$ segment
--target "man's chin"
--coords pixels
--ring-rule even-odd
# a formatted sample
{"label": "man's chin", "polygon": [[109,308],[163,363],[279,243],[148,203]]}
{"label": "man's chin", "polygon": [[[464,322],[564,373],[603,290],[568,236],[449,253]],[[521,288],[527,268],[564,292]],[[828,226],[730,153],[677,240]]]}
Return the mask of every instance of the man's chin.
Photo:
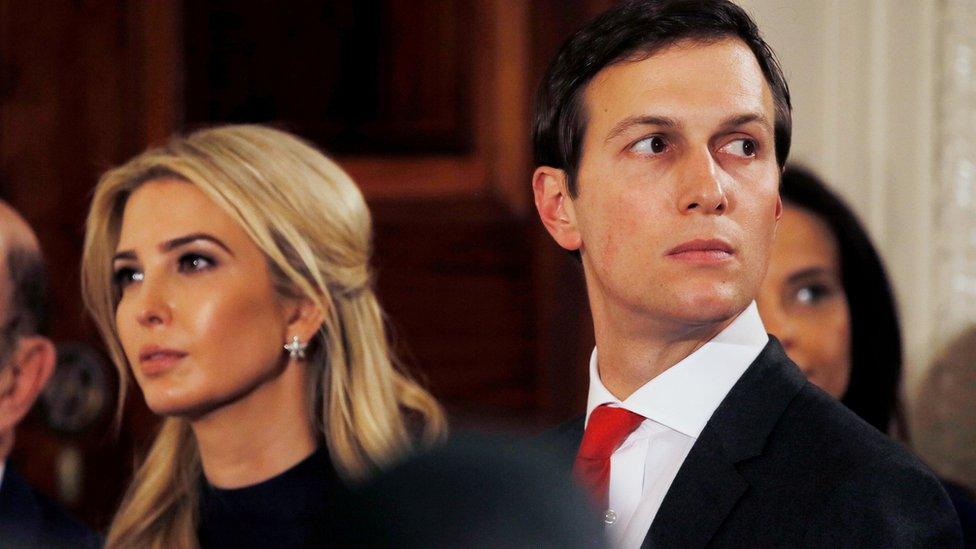
{"label": "man's chin", "polygon": [[741,295],[703,294],[697,294],[675,299],[672,312],[676,320],[688,325],[706,326],[728,322],[738,316],[751,303],[752,299]]}

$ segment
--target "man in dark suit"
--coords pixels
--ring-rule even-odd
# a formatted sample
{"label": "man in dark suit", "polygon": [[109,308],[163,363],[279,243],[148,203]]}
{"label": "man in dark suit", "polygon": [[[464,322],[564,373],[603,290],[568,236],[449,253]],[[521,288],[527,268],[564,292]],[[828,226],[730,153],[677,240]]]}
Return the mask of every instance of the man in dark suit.
{"label": "man in dark suit", "polygon": [[42,335],[44,328],[44,281],[43,262],[36,237],[25,221],[5,203],[0,202],[0,314],[0,547],[98,547],[99,539],[88,528],[67,516],[57,504],[34,491],[6,462],[13,447],[16,426],[27,413],[53,373],[56,357],[54,344]]}
{"label": "man in dark suit", "polygon": [[619,4],[572,37],[557,54],[541,84],[534,130],[537,167],[533,180],[535,203],[544,226],[559,245],[578,255],[583,267],[595,331],[586,416],[558,433],[577,478],[592,492],[613,543],[624,547],[779,546],[959,546],[962,540],[952,507],[937,481],[914,457],[807,382],[776,341],[766,333],[754,303],[782,207],[777,184],[790,147],[791,111],[788,87],[773,54],[744,10],[725,0],[637,0]]}

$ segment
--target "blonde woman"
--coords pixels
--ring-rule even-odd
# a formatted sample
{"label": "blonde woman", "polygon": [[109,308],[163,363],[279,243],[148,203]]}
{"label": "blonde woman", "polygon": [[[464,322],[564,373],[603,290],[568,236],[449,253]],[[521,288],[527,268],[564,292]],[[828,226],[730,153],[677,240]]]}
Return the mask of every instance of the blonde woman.
{"label": "blonde woman", "polygon": [[383,326],[383,315],[372,289],[369,265],[371,222],[363,197],[346,173],[309,145],[285,132],[258,126],[229,126],[199,131],[142,154],[105,174],[98,184],[88,218],[82,269],[84,299],[108,346],[122,378],[123,398],[130,371],[151,409],[166,420],[130,486],[108,532],[108,547],[305,546],[327,542],[348,482],[368,478],[414,448],[441,438],[446,430],[442,411],[430,395],[396,368]]}

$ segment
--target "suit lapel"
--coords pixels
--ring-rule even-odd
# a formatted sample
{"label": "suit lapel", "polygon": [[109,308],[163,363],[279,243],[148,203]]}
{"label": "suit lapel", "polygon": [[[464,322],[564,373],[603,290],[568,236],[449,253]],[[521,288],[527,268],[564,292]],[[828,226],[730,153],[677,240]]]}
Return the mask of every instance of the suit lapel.
{"label": "suit lapel", "polygon": [[731,459],[727,456],[720,440],[703,432],[680,469],[657,514],[645,539],[643,547],[704,547],[731,509],[748,487],[748,483],[740,476]]}
{"label": "suit lapel", "polygon": [[806,381],[797,368],[789,361],[778,342],[773,337],[735,385],[714,413],[682,465],[657,514],[642,547],[703,547],[709,542],[749,485],[736,468],[737,463],[761,454],[768,436],[785,408]]}

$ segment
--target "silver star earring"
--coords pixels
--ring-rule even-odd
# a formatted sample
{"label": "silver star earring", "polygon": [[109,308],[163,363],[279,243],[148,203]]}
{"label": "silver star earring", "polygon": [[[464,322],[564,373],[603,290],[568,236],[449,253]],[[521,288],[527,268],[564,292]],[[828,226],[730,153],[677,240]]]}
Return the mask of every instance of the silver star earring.
{"label": "silver star earring", "polygon": [[305,358],[305,351],[308,347],[308,343],[302,343],[298,336],[293,336],[291,342],[282,347],[288,352],[290,357],[294,359],[300,359]]}

